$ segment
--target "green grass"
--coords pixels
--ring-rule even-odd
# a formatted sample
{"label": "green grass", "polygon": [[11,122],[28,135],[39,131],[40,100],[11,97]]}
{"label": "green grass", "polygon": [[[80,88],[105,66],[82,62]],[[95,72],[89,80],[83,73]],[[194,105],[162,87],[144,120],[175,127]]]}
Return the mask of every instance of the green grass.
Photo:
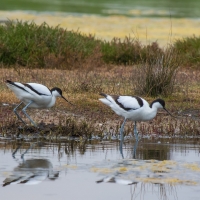
{"label": "green grass", "polygon": [[[148,45],[143,45],[136,39],[127,37],[123,40],[114,37],[112,41],[97,40],[93,35],[84,35],[77,31],[69,31],[59,27],[51,27],[45,23],[37,25],[33,22],[9,21],[5,24],[0,24],[0,62],[4,65],[8,67],[12,65],[22,66],[34,68],[49,68],[66,69],[83,68],[86,63],[91,63],[94,67],[103,65],[103,63],[107,64],[124,65],[140,64],[150,60],[155,60],[155,55],[164,51],[156,41]],[[178,40],[172,45],[175,50],[179,52],[182,62],[184,66],[198,66],[200,61],[200,38],[195,36],[190,38],[183,38],[182,40]]]}
{"label": "green grass", "polygon": [[96,45],[97,41],[91,36],[84,36],[77,32],[68,31],[63,29],[59,27],[54,28],[50,27],[45,23],[38,26],[33,22],[20,22],[14,23],[12,20],[3,25],[0,26],[0,61],[6,65],[10,65],[17,64],[21,66],[30,66],[33,68],[41,68],[45,67],[45,59],[50,55],[54,55],[54,57],[64,61],[70,65],[67,61],[69,60],[69,56],[74,56],[83,59],[90,54]]}
{"label": "green grass", "polygon": [[200,37],[194,36],[192,37],[188,37],[181,39],[177,40],[174,45],[175,48],[179,50],[179,53],[184,65],[187,66],[199,67],[200,61]]}

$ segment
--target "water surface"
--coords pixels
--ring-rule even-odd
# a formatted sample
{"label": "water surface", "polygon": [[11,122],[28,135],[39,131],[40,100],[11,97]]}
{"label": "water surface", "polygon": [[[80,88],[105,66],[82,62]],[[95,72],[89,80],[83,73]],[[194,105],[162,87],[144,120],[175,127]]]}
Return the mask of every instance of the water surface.
{"label": "water surface", "polygon": [[[0,143],[0,154],[1,158],[0,169],[0,181],[1,185],[0,190],[2,199],[12,199],[17,197],[19,199],[57,199],[84,199],[91,200],[95,199],[99,200],[114,199],[146,199],[150,200],[161,199],[178,199],[182,200],[195,199],[199,199],[200,192],[199,187],[200,181],[199,140],[185,139],[180,140],[164,139],[159,139],[153,140],[143,139],[139,141],[136,151],[134,152],[135,142],[126,140],[123,146],[123,151],[120,151],[120,143],[117,141],[91,141],[87,142],[83,141],[64,141],[59,143],[47,142],[24,142],[8,141]],[[176,181],[181,180],[181,182]]]}

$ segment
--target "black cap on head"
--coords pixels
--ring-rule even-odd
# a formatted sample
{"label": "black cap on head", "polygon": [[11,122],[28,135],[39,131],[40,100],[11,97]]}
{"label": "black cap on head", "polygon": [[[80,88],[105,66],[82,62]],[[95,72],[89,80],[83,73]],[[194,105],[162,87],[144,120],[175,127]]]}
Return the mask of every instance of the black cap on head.
{"label": "black cap on head", "polygon": [[161,99],[157,99],[153,101],[150,105],[151,109],[153,105],[153,104],[157,102],[161,104],[164,110],[173,117],[176,117],[172,115],[165,107],[165,101]]}
{"label": "black cap on head", "polygon": [[53,91],[57,91],[62,97],[62,90],[59,88],[55,87],[51,89],[51,94]]}
{"label": "black cap on head", "polygon": [[150,105],[151,109],[152,107],[152,105],[157,102],[161,104],[163,107],[164,109],[165,107],[165,101],[162,99],[157,99],[153,101]]}
{"label": "black cap on head", "polygon": [[73,105],[73,104],[68,101],[62,94],[62,90],[59,88],[55,87],[51,89],[51,93],[54,91],[56,91],[60,94],[62,98],[70,104]]}
{"label": "black cap on head", "polygon": [[163,107],[164,109],[165,105],[165,101],[161,99],[157,99],[156,101],[160,103]]}

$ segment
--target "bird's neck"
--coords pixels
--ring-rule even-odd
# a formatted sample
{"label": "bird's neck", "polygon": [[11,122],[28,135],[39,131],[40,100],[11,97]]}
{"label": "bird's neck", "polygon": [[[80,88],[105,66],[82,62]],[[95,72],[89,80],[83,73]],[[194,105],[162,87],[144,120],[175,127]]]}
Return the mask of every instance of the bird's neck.
{"label": "bird's neck", "polygon": [[150,106],[146,114],[147,121],[148,120],[149,120],[153,119],[156,115],[157,113],[157,109],[158,111],[157,107],[153,106],[151,109]]}
{"label": "bird's neck", "polygon": [[55,105],[56,99],[56,98],[53,94],[52,97],[51,101],[48,106],[49,108]]}

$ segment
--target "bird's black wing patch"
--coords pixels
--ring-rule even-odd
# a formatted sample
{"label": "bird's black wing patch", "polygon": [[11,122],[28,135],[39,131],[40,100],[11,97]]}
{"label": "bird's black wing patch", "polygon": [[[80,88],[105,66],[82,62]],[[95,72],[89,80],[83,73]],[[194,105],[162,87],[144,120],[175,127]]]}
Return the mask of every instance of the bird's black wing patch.
{"label": "bird's black wing patch", "polygon": [[[16,83],[9,80],[5,81],[9,84],[19,88],[29,93],[29,92],[22,87],[16,84],[14,84]],[[23,85],[24,85],[24,84],[23,83]]]}
{"label": "bird's black wing patch", "polygon": [[112,97],[119,106],[123,109],[127,111],[136,110],[142,107],[143,106],[143,102],[141,98],[136,96],[132,96],[133,99],[134,97],[137,101],[140,107],[139,108],[135,108],[131,107],[133,108],[127,107],[126,107],[120,102],[119,101],[120,96],[114,95],[112,95]]}
{"label": "bird's black wing patch", "polygon": [[24,86],[28,87],[30,89],[34,92],[39,95],[42,95],[49,96],[49,95],[41,93],[34,89],[31,85],[27,84],[24,84]]}
{"label": "bird's black wing patch", "polygon": [[136,96],[132,96],[138,101],[138,103],[140,106],[141,108],[144,104],[141,98]]}

